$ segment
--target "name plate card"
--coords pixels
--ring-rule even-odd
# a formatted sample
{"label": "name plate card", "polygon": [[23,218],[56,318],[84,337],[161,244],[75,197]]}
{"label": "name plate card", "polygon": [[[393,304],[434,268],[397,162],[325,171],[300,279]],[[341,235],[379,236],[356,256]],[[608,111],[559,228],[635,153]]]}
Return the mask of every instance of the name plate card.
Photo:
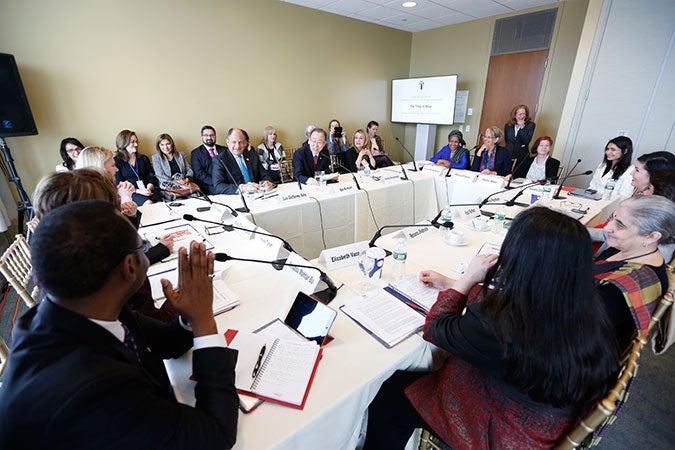
{"label": "name plate card", "polygon": [[282,243],[280,239],[274,237],[256,234],[255,240],[261,243],[262,245],[256,249],[256,258],[266,260],[274,260],[278,259],[282,247]]}
{"label": "name plate card", "polygon": [[476,181],[481,184],[493,186],[500,189],[505,186],[505,182],[504,178],[496,175],[479,174],[479,175]]}
{"label": "name plate card", "polygon": [[479,174],[475,172],[467,170],[451,169],[450,172],[450,176],[453,180],[458,181],[462,181],[472,183],[476,180]]}
{"label": "name plate card", "polygon": [[319,263],[324,265],[328,270],[332,270],[357,264],[360,256],[368,249],[368,242],[365,241],[355,243],[327,249],[322,251],[319,257]]}
{"label": "name plate card", "polygon": [[424,226],[416,227],[409,227],[404,229],[400,232],[407,241],[421,240],[423,238],[433,234],[432,231],[433,226],[428,222],[426,223],[420,223]]}
{"label": "name plate card", "polygon": [[241,228],[246,230],[238,230],[240,229],[234,230],[240,235],[249,239],[253,239],[255,235],[252,231],[258,228],[254,224],[242,217],[237,217],[231,225]]}
{"label": "name plate card", "polygon": [[[293,267],[284,265],[283,270],[289,274],[300,286],[300,290],[306,292],[314,292],[320,280],[320,271],[310,268]],[[292,252],[288,257],[286,263],[311,266],[307,261],[295,253]]]}
{"label": "name plate card", "polygon": [[380,182],[385,182],[393,180],[400,180],[402,176],[402,173],[398,174],[389,172],[390,173],[382,174],[378,174],[379,178],[380,178]]}
{"label": "name plate card", "polygon": [[459,216],[459,220],[464,221],[462,220],[467,220],[481,215],[480,209],[477,204],[476,206],[458,207],[452,208],[457,215]]}
{"label": "name plate card", "polygon": [[287,192],[280,194],[279,200],[283,203],[294,203],[308,198],[307,193],[300,191],[290,191],[292,192]]}
{"label": "name plate card", "polygon": [[422,170],[426,173],[434,173],[438,176],[444,176],[448,173],[448,168],[439,165],[434,164],[430,165],[425,165]]}
{"label": "name plate card", "polygon": [[329,193],[334,194],[344,194],[353,193],[358,190],[354,182],[339,183],[329,186]]}

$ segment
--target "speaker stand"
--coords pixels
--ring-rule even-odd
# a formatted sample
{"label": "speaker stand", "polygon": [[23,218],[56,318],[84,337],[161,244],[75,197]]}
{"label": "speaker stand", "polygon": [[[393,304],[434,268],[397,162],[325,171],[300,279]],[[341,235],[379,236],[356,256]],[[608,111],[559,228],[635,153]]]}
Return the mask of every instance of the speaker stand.
{"label": "speaker stand", "polygon": [[15,186],[20,199],[17,203],[18,227],[18,232],[22,234],[24,233],[24,224],[31,220],[33,213],[33,207],[27,194],[24,188],[23,188],[21,180],[17,172],[11,152],[4,138],[0,137],[0,146],[9,171],[9,173],[3,168],[8,181],[12,182]]}

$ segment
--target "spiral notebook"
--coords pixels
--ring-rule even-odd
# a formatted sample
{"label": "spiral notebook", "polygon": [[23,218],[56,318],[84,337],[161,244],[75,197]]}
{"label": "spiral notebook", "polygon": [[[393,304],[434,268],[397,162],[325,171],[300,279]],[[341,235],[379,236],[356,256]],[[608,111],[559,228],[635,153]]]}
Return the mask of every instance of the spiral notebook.
{"label": "spiral notebook", "polygon": [[322,351],[319,345],[314,342],[302,342],[290,341],[237,330],[228,330],[225,335],[229,347],[238,350],[239,354],[235,371],[235,386],[240,394],[249,395],[298,409],[303,409],[305,404]]}

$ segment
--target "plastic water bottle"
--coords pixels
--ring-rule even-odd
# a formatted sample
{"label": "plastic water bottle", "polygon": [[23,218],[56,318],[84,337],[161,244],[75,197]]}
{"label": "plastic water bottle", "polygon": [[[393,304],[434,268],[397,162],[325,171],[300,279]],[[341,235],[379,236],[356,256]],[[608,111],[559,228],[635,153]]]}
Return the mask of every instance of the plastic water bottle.
{"label": "plastic water bottle", "polygon": [[371,174],[370,166],[366,161],[362,160],[363,174],[365,177],[369,177]]}
{"label": "plastic water bottle", "polygon": [[492,228],[493,233],[500,233],[504,226],[505,222],[505,212],[503,208],[499,208],[494,215],[493,230]]}
{"label": "plastic water bottle", "polygon": [[446,205],[441,214],[440,221],[442,223],[448,222],[452,221],[452,211],[449,205]]}
{"label": "plastic water bottle", "polygon": [[404,238],[399,238],[393,252],[393,280],[398,281],[405,277],[406,270],[405,269],[405,265],[408,251]]}
{"label": "plastic water bottle", "polygon": [[610,200],[612,197],[615,188],[616,182],[617,181],[612,178],[610,178],[605,185],[604,189],[603,200]]}
{"label": "plastic water bottle", "polygon": [[551,202],[553,198],[553,190],[552,185],[548,184],[543,187],[543,189],[541,201],[544,205],[549,205]]}

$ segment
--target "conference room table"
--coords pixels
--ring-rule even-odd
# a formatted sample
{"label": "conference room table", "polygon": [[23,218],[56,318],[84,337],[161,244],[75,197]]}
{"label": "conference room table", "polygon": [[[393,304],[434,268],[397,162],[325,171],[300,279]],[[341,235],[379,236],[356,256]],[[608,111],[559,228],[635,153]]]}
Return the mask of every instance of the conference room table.
{"label": "conference room table", "polygon": [[[389,350],[338,309],[347,299],[362,294],[358,285],[363,276],[355,264],[327,272],[340,290],[331,305],[338,313],[330,334],[334,339],[325,347],[303,410],[266,402],[249,414],[240,413],[236,448],[267,449],[297,449],[304,448],[341,449],[354,448],[359,440],[365,411],[381,385],[396,369],[431,370],[435,348],[422,340],[419,332]],[[305,258],[314,258],[323,247],[300,238],[306,234],[305,225],[317,232],[316,203],[328,210],[333,203],[347,209],[333,217],[343,219],[336,228],[342,236],[334,238],[338,245],[368,239],[376,229],[373,220],[358,216],[369,214],[368,199],[378,221],[388,218],[397,223],[427,220],[437,208],[436,186],[439,178],[422,172],[409,176],[414,181],[384,183],[376,181],[362,183],[363,191],[341,195],[315,189],[311,199],[304,198],[296,203],[276,204],[270,199],[253,201],[251,213],[234,217],[224,208],[214,205],[207,211],[200,212],[196,209],[207,205],[204,201],[195,199],[180,201],[181,205],[173,207],[163,204],[143,206],[142,234],[149,224],[171,220],[178,222],[184,214],[192,214],[204,219],[256,229],[247,218],[255,219],[257,225],[270,224],[274,227],[257,229],[276,233],[300,247],[313,249]],[[288,268],[278,271],[270,265],[238,261],[216,262],[216,272],[240,299],[240,305],[216,317],[219,333],[231,329],[253,331],[278,318],[283,318],[302,285],[291,276]],[[431,227],[424,237],[409,240],[406,274],[414,277],[421,269],[434,269],[452,278],[459,278],[462,267],[486,244],[498,248],[506,233],[506,229],[476,231],[469,220],[455,220],[455,229],[464,232],[466,245],[452,246],[445,243],[442,231]],[[269,239],[239,231],[223,232],[216,225],[191,221],[192,226],[205,237],[214,251],[241,258],[275,259],[276,249],[270,254]],[[166,366],[178,400],[194,406],[194,382],[190,381],[192,354],[188,353],[179,359],[167,361]],[[590,210],[581,220],[587,222],[599,221],[614,202],[579,201]],[[386,257],[382,278],[375,284],[382,288],[392,281],[393,261]],[[375,245],[392,250],[400,233],[394,232],[379,239]],[[237,206],[236,196],[214,196],[214,200]],[[389,217],[389,201],[397,212]],[[553,200],[551,206],[561,208],[560,201]],[[279,195],[291,185],[283,185],[278,190]],[[344,215],[353,217],[354,223],[344,220]],[[412,213],[413,199],[420,201]],[[292,223],[278,222],[283,216]],[[315,260],[310,263],[326,269]]]}

